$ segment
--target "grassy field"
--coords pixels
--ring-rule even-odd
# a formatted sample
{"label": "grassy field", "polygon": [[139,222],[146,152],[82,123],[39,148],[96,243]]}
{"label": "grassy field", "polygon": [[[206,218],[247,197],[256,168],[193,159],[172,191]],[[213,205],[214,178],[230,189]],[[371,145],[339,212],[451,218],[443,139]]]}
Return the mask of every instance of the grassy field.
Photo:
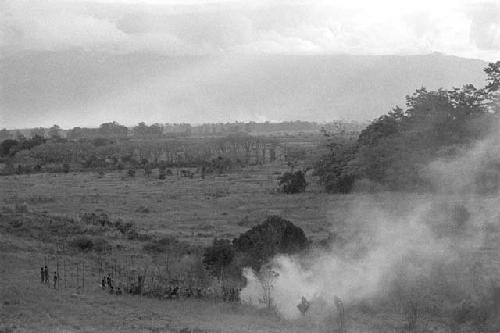
{"label": "grassy field", "polygon": [[[222,176],[209,176],[204,179],[179,177],[175,174],[163,181],[153,177],[149,179],[139,172],[135,178],[126,177],[126,171],[106,173],[103,177],[96,173],[60,174],[38,174],[0,178],[0,205],[4,208],[26,203],[30,212],[66,216],[76,218],[84,212],[104,212],[114,219],[121,218],[125,221],[131,221],[141,229],[152,234],[168,234],[196,244],[208,244],[215,237],[234,237],[273,214],[285,216],[304,228],[310,237],[325,237],[328,231],[326,197],[313,186],[309,192],[294,196],[276,193],[277,178],[285,167],[276,166],[271,168],[252,168]],[[97,287],[98,276],[88,276],[85,291],[80,295],[76,295],[76,288],[68,288],[56,291],[38,283],[39,266],[55,251],[55,245],[12,235],[2,235],[0,239],[1,250],[0,329],[5,331],[50,332],[178,332],[184,330],[188,332],[307,332],[316,327],[308,320],[296,323],[284,322],[275,316],[247,306],[191,300],[168,302],[136,296],[109,296]],[[61,262],[65,256],[58,255]]]}
{"label": "grassy field", "polygon": [[[306,193],[295,195],[285,195],[276,192],[277,186],[277,178],[287,167],[274,166],[263,168],[251,168],[221,176],[209,176],[203,179],[196,175],[193,179],[173,175],[164,180],[155,179],[155,174],[149,179],[139,172],[135,178],[126,177],[126,171],[106,173],[102,178],[96,173],[40,174],[0,177],[0,205],[10,205],[27,203],[31,211],[59,214],[76,218],[82,213],[100,211],[104,212],[114,219],[121,218],[125,221],[132,221],[141,228],[152,233],[165,233],[197,243],[205,244],[211,241],[214,237],[233,238],[253,225],[261,222],[269,215],[279,215],[290,220],[303,228],[307,235],[313,238],[325,237],[328,232],[327,213],[332,204],[332,197],[321,192],[311,179],[312,184]],[[339,197],[335,200],[350,200],[346,197]]]}
{"label": "grassy field", "polygon": [[97,283],[88,287],[81,294],[77,294],[75,289],[67,289],[55,290],[39,283],[38,266],[43,260],[38,251],[26,252],[18,248],[15,252],[3,251],[0,261],[2,282],[0,286],[0,332],[211,332],[308,332],[316,328],[310,321],[285,322],[274,316],[247,306],[191,300],[163,301],[137,296],[117,296],[109,295],[98,287]]}
{"label": "grassy field", "polygon": [[[335,332],[336,322],[328,316],[315,317],[314,313],[332,312],[329,307],[296,320],[285,320],[273,313],[241,304],[189,299],[170,301],[130,295],[116,296],[107,294],[99,288],[100,275],[95,253],[77,253],[58,249],[54,238],[38,239],[28,229],[34,227],[51,229],[51,217],[62,216],[78,220],[82,213],[104,212],[114,220],[120,218],[132,222],[144,232],[154,235],[170,235],[195,245],[208,245],[214,237],[233,238],[264,220],[267,215],[280,215],[302,228],[311,240],[325,239],[331,231],[346,237],[359,231],[353,227],[358,220],[362,226],[375,225],[385,218],[403,221],[412,217],[408,215],[415,207],[435,204],[450,213],[457,204],[465,204],[475,223],[469,231],[474,233],[488,226],[488,232],[480,232],[490,238],[487,248],[479,248],[468,254],[472,257],[465,262],[481,262],[489,276],[499,276],[500,262],[497,258],[500,230],[495,216],[499,216],[495,197],[434,196],[430,201],[428,195],[392,193],[337,195],[328,195],[308,176],[309,187],[305,193],[288,195],[277,192],[277,178],[287,166],[273,166],[249,168],[220,176],[185,178],[176,174],[159,181],[155,175],[148,179],[140,172],[133,178],[128,177],[126,171],[105,173],[46,174],[0,177],[0,332],[282,332]],[[403,318],[398,311],[380,309],[374,313],[357,305],[346,310],[346,327],[348,332],[406,332]],[[77,293],[78,275],[76,284],[70,283],[57,291],[39,283],[39,268],[48,260],[52,272],[56,263],[83,262],[87,268],[85,287]],[[115,245],[122,244],[121,248],[115,247],[111,261],[123,255],[125,259],[136,253],[144,256],[142,240],[130,241],[108,229],[106,237]],[[444,321],[436,321],[425,332],[451,332]],[[27,208],[26,212],[14,213],[16,204]],[[13,223],[12,216],[22,221],[19,228]],[[446,220],[445,216],[434,216],[431,220]],[[74,277],[70,275],[67,280],[71,282]]]}
{"label": "grassy field", "polygon": [[[76,288],[61,288],[56,290],[39,282],[39,267],[47,253],[54,252],[54,248],[46,244],[41,247],[39,243],[0,234],[0,249],[2,253],[0,260],[0,333],[21,332],[135,332],[180,333],[237,333],[241,332],[270,333],[278,333],[337,332],[335,321],[331,318],[320,318],[311,314],[296,320],[285,320],[273,313],[246,305],[200,300],[181,300],[169,301],[125,294],[121,296],[111,295],[99,288],[96,275],[87,277],[87,286],[78,292]],[[351,332],[371,332],[382,333],[388,330],[395,331],[401,326],[399,317],[392,315],[384,315],[375,319],[358,311],[349,310],[346,316],[346,328]],[[62,261],[64,256],[58,256]]]}

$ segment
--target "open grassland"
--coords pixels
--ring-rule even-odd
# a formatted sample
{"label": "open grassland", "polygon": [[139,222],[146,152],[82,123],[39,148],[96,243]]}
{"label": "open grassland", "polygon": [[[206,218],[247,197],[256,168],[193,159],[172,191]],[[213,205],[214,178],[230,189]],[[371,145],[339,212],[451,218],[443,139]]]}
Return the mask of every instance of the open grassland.
{"label": "open grassland", "polygon": [[[48,286],[40,283],[39,267],[48,257],[54,259],[54,255],[46,255],[57,251],[54,245],[11,235],[0,234],[0,278],[0,332],[135,332],[180,333],[213,333],[263,332],[278,333],[335,332],[335,321],[310,315],[294,320],[284,320],[274,313],[264,309],[257,309],[248,305],[201,299],[162,300],[136,295],[110,295],[99,287],[99,277],[92,268],[92,260],[83,256],[57,255],[59,262],[85,261],[88,269],[83,288],[81,271],[79,276],[69,274],[66,286],[66,273],[61,273],[61,279],[58,290],[53,289],[51,275]],[[368,315],[351,309],[346,317],[349,323],[347,327],[353,332],[382,332],[396,322],[392,316],[386,316],[373,322]],[[55,261],[49,261],[50,270],[55,269]]]}
{"label": "open grassland", "polygon": [[27,252],[18,248],[15,252],[3,251],[0,260],[0,273],[2,280],[0,287],[0,332],[199,332],[308,332],[315,327],[309,319],[295,323],[282,321],[275,316],[255,309],[248,306],[193,300],[162,301],[145,297],[124,295],[120,296],[110,295],[100,289],[96,278],[88,277],[87,283],[92,285],[86,287],[84,292],[79,294],[72,288],[55,290],[40,283],[37,269],[43,258],[37,251]]}
{"label": "open grassland", "polygon": [[[461,310],[462,298],[456,291],[477,288],[479,297],[472,303],[488,310],[493,306],[500,308],[500,296],[490,301],[490,290],[497,290],[500,269],[499,252],[500,237],[498,196],[433,195],[410,193],[384,193],[340,195],[328,195],[308,176],[309,187],[305,193],[290,195],[277,192],[277,178],[287,167],[276,165],[243,169],[226,175],[188,178],[174,175],[160,181],[155,173],[148,179],[141,171],[133,178],[127,176],[127,171],[104,173],[38,174],[0,177],[0,332],[298,332],[339,332],[334,310],[320,302],[312,302],[310,313],[298,319],[286,320],[269,310],[260,310],[244,304],[223,302],[211,299],[182,298],[173,300],[126,294],[120,296],[110,295],[99,287],[101,277],[114,267],[116,276],[116,267],[142,272],[147,270],[148,280],[156,270],[163,272],[168,258],[163,254],[151,256],[144,249],[151,239],[129,239],[112,225],[90,225],[79,218],[83,213],[104,212],[113,220],[120,218],[154,237],[167,235],[198,245],[208,245],[214,237],[233,238],[265,219],[269,215],[279,215],[304,229],[308,237],[314,241],[325,239],[331,231],[349,248],[361,244],[372,244],[385,255],[401,261],[412,252],[391,253],[406,247],[407,240],[418,240],[409,249],[419,249],[419,244],[440,249],[430,238],[394,233],[400,223],[426,223],[435,234],[434,242],[450,244],[450,248],[460,250],[460,259],[441,255],[441,265],[449,259],[457,262],[444,268],[429,264],[430,269],[437,272],[417,287],[415,295],[402,293],[397,298],[388,292],[381,296],[383,300],[346,304],[345,328],[347,332],[409,332],[407,314],[400,303],[407,298],[409,305],[417,299],[419,307],[435,304],[428,299],[438,298],[441,313],[427,312],[417,320],[422,329],[411,332],[497,332],[500,319],[492,315],[483,323],[458,322],[453,327],[451,317],[443,315],[446,306]],[[60,245],[83,233],[95,239],[101,237],[113,245],[113,252],[81,251]],[[50,266],[51,278],[56,266],[61,276],[59,291],[39,283],[39,268],[46,263]],[[381,238],[374,244],[357,236],[361,235],[370,238],[381,228],[392,237]],[[178,264],[186,270],[193,262],[180,260]],[[441,254],[437,252],[429,257],[433,260]],[[422,302],[418,295],[430,296]],[[443,298],[444,290],[452,296]]]}
{"label": "open grassland", "polygon": [[261,222],[269,215],[279,215],[292,221],[304,229],[307,235],[313,238],[326,237],[330,226],[326,219],[332,204],[339,207],[350,197],[335,196],[335,200],[320,191],[313,181],[308,192],[296,195],[286,195],[277,192],[277,178],[287,167],[276,166],[264,168],[250,168],[220,176],[209,175],[203,180],[198,174],[193,178],[176,176],[176,172],[165,180],[158,180],[155,174],[150,178],[145,177],[140,171],[135,178],[128,177],[126,171],[105,173],[102,177],[96,173],[40,174],[0,177],[0,205],[6,206],[26,203],[31,211],[60,215],[76,218],[84,213],[98,211],[106,213],[113,219],[121,218],[126,222],[132,222],[149,233],[163,233],[196,243],[207,244],[215,237],[224,238],[232,238],[256,224]]}

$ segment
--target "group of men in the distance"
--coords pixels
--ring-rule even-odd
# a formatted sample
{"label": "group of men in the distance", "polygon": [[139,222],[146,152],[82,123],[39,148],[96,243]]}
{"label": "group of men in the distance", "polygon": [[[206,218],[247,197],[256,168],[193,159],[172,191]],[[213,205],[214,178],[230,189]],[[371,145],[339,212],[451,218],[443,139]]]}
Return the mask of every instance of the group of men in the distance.
{"label": "group of men in the distance", "polygon": [[[223,286],[214,288],[210,287],[206,288],[186,286],[181,283],[175,282],[171,283],[167,287],[160,290],[154,290],[147,291],[143,290],[144,280],[144,276],[138,276],[138,279],[136,283],[132,283],[125,291],[133,295],[142,295],[167,299],[192,298],[206,298],[220,300],[227,302],[240,302],[240,297],[241,289],[239,288]],[[108,291],[111,295],[122,295],[123,291],[119,286],[115,288],[114,282],[110,274],[103,277],[101,281],[101,288]],[[49,286],[49,270],[47,266],[43,266],[40,271],[40,282]],[[57,285],[59,277],[56,271],[53,275],[53,288],[57,289]]]}
{"label": "group of men in the distance", "polygon": [[[49,271],[47,265],[43,266],[45,267],[41,267],[40,273],[41,283],[44,284],[49,285]],[[53,288],[56,289],[57,287],[58,276],[57,272],[54,272],[53,279]]]}
{"label": "group of men in the distance", "polygon": [[120,287],[117,287],[116,290],[115,290],[113,281],[109,273],[107,277],[103,277],[101,281],[101,287],[104,291],[105,290],[107,289],[110,294],[118,295],[122,295],[122,291]]}

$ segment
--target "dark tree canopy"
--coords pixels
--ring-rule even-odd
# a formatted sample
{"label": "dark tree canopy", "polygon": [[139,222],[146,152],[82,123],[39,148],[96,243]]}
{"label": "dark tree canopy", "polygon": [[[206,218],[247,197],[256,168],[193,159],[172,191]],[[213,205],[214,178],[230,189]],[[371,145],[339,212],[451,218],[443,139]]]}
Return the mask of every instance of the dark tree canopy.
{"label": "dark tree canopy", "polygon": [[230,264],[234,258],[235,252],[230,240],[224,239],[219,239],[215,238],[211,246],[205,249],[202,262],[209,271],[215,276],[220,276],[223,274],[224,268]]}
{"label": "dark tree canopy", "polygon": [[16,140],[11,139],[7,139],[3,141],[2,141],[0,145],[0,155],[2,156],[6,156],[12,153],[11,149],[17,145],[18,145],[19,142]]}
{"label": "dark tree canopy", "polygon": [[251,267],[258,271],[262,265],[276,255],[281,254],[294,254],[306,249],[308,245],[308,241],[302,229],[296,226],[291,222],[278,216],[270,216],[265,221],[242,234],[231,242],[226,239],[215,239],[210,247],[206,248],[203,257],[203,263],[208,270],[215,276],[219,277],[223,276],[231,276],[238,279],[241,278],[241,270],[245,267]]}
{"label": "dark tree canopy", "polygon": [[454,147],[466,146],[486,136],[497,122],[499,101],[500,62],[490,64],[485,70],[488,84],[485,88],[479,89],[470,84],[448,90],[441,89],[433,91],[421,87],[413,94],[406,97],[406,109],[397,107],[387,114],[380,117],[374,121],[361,132],[355,145],[351,143],[332,145],[329,154],[316,163],[315,171],[329,192],[348,193],[353,187],[356,180],[364,179],[384,186],[392,190],[409,190],[430,188],[429,181],[422,177],[420,172],[429,162],[446,152],[455,151]]}
{"label": "dark tree canopy", "polygon": [[283,192],[289,194],[293,194],[297,193],[304,192],[307,184],[305,178],[305,173],[301,170],[294,172],[286,172],[281,175],[278,180]]}
{"label": "dark tree canopy", "polygon": [[276,254],[293,254],[305,249],[308,245],[308,241],[302,229],[296,226],[291,222],[278,216],[270,216],[262,223],[254,227],[233,240],[233,245],[237,252],[244,254],[246,263],[255,269],[259,269],[261,265]]}

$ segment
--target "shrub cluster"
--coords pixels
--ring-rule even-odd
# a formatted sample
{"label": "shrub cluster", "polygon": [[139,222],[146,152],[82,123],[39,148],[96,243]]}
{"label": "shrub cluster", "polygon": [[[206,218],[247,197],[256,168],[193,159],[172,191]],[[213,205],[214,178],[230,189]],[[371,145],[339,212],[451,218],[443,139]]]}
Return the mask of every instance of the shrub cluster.
{"label": "shrub cluster", "polygon": [[232,270],[236,274],[240,274],[242,267],[251,267],[257,270],[272,257],[279,253],[290,254],[297,253],[307,248],[309,243],[302,229],[296,226],[291,222],[278,216],[270,216],[262,223],[257,225],[233,240],[232,242],[224,239],[215,239],[210,247],[206,248],[203,257],[203,262],[207,268],[216,276],[220,275],[222,270]]}

